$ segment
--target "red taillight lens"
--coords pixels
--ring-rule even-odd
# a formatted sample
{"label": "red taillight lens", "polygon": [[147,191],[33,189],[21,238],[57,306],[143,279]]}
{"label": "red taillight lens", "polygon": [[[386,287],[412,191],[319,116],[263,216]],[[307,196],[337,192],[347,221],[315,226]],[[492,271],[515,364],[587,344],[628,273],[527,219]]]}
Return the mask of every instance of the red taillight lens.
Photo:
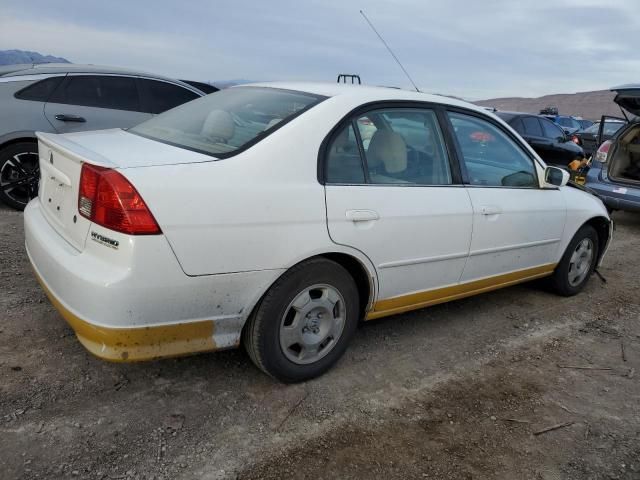
{"label": "red taillight lens", "polygon": [[115,170],[92,165],[86,163],[82,165],[78,202],[78,209],[80,214],[93,222],[110,229],[123,233],[134,235],[143,235],[160,234],[161,230],[141,196],[133,186],[125,177]]}
{"label": "red taillight lens", "polygon": [[599,162],[604,163],[607,161],[608,153],[612,144],[611,140],[606,140],[608,141],[603,142],[596,152],[596,158]]}
{"label": "red taillight lens", "polygon": [[571,139],[575,144],[580,145],[581,141],[580,141],[579,137],[578,137],[574,135]]}

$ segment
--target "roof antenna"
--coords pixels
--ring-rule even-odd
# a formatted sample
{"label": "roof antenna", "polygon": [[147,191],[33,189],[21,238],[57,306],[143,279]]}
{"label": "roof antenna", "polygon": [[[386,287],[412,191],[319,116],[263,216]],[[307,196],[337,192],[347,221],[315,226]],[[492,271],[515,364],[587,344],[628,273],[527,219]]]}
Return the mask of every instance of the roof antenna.
{"label": "roof antenna", "polygon": [[360,10],[360,13],[364,18],[371,28],[379,38],[394,59],[398,64],[415,89],[418,93],[420,91],[411,77],[407,71],[403,66],[397,57],[371,22],[365,14],[363,10]]}

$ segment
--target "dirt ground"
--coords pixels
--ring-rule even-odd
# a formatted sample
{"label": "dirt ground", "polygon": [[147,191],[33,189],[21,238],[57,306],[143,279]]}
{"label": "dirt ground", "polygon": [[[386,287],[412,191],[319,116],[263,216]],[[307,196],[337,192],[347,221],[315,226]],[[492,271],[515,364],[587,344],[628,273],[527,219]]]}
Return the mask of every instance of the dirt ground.
{"label": "dirt ground", "polygon": [[110,364],[88,355],[36,284],[24,251],[21,213],[0,209],[0,478],[185,479],[383,478],[388,479],[640,479],[640,216],[616,213],[616,239],[601,270],[607,284],[594,277],[581,295],[568,299],[555,296],[536,284],[524,285],[363,325],[343,360],[326,376],[304,384],[284,386],[259,373],[242,350],[139,364]]}

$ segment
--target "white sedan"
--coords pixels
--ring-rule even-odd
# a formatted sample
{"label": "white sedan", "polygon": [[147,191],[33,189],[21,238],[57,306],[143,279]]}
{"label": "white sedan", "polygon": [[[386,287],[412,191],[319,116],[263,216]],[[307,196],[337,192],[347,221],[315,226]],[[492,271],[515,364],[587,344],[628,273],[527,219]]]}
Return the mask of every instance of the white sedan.
{"label": "white sedan", "polygon": [[601,261],[610,239],[613,224],[599,198],[567,185],[568,173],[546,165],[512,129],[488,111],[454,99],[394,89],[330,84],[278,84],[233,87],[185,104],[126,131],[118,129],[60,135],[38,134],[41,177],[39,196],[25,210],[26,248],[38,279],[51,300],[88,350],[103,359],[136,361],[230,348],[243,344],[258,367],[284,383],[310,379],[328,370],[343,354],[360,321],[379,318],[543,277],[563,296],[578,293]]}

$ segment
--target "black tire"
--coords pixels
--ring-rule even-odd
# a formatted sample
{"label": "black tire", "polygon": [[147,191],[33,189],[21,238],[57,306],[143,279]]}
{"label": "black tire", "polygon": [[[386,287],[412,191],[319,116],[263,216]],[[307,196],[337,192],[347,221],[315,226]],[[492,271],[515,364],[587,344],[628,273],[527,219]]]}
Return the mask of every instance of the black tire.
{"label": "black tire", "polygon": [[[550,280],[550,285],[555,292],[563,296],[573,296],[580,292],[585,286],[596,267],[597,261],[599,257],[599,239],[596,231],[591,225],[583,225],[574,236],[567,248],[560,262],[557,266]],[[571,263],[571,259],[577,248],[587,238],[591,243],[593,248],[591,261],[587,270],[585,267],[586,275],[578,283],[572,283],[570,279]]]}
{"label": "black tire", "polygon": [[[38,155],[37,143],[25,141],[9,145],[0,150],[0,200],[7,205],[17,210],[24,210],[29,200],[36,197],[38,192],[39,172]],[[19,185],[15,186],[16,182],[21,182]]]}
{"label": "black tire", "polygon": [[[254,310],[243,331],[243,344],[253,362],[263,371],[281,382],[290,383],[304,381],[321,375],[334,365],[344,353],[357,328],[359,317],[359,295],[355,282],[347,270],[335,262],[321,258],[315,258],[294,266],[275,282],[263,297]],[[344,318],[341,332],[325,355],[312,363],[302,365],[290,360],[281,345],[281,329],[286,323],[286,316],[293,308],[290,304],[307,290],[317,285],[329,286],[341,295],[340,309],[344,309],[342,314]],[[296,324],[307,320],[297,320]]]}

